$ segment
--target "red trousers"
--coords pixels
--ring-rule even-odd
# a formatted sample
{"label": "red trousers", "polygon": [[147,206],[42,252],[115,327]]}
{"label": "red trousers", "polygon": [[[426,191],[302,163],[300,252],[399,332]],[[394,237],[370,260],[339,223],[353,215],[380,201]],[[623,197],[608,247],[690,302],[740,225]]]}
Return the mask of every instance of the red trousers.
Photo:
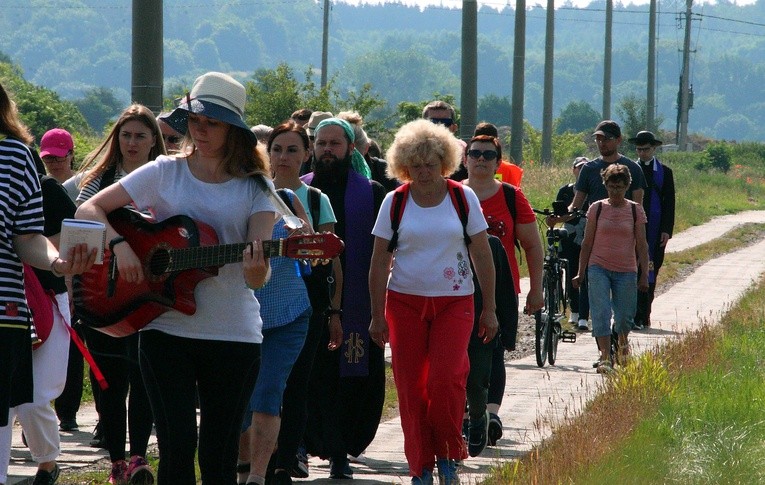
{"label": "red trousers", "polygon": [[464,459],[468,456],[461,429],[466,398],[466,381],[469,370],[467,350],[474,319],[473,295],[465,296],[427,297],[403,294],[388,290],[385,311],[389,329],[393,371],[398,397],[404,440],[404,449],[412,476],[421,476],[424,469],[433,470],[435,458]]}

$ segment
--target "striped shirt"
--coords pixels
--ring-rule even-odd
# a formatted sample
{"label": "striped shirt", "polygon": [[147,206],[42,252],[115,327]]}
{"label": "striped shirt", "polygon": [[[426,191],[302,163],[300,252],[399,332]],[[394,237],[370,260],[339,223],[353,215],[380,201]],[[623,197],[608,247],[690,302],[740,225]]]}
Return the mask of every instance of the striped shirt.
{"label": "striped shirt", "polygon": [[43,234],[44,224],[42,198],[39,180],[31,153],[21,141],[6,138],[0,141],[0,191],[3,195],[0,199],[0,283],[0,327],[28,329],[28,310],[24,292],[22,263],[13,247],[13,236],[39,233]]}

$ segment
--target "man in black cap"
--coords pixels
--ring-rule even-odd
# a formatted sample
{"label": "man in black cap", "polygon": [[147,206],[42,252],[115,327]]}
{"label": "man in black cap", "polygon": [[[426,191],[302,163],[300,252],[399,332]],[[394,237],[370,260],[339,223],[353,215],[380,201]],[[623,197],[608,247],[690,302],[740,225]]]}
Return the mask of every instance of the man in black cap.
{"label": "man in black cap", "polygon": [[590,205],[594,202],[608,197],[601,175],[601,171],[611,164],[616,163],[626,165],[630,170],[632,182],[625,197],[641,204],[646,186],[645,178],[641,169],[638,164],[618,152],[618,148],[622,141],[621,127],[613,120],[603,120],[597,126],[593,133],[600,155],[583,166],[575,187],[576,191],[571,208],[576,209],[582,208],[585,202]]}
{"label": "man in black cap", "polygon": [[663,262],[666,245],[668,241],[672,236],[675,216],[675,188],[672,170],[661,163],[655,156],[656,148],[662,145],[662,141],[657,139],[651,131],[640,131],[636,136],[627,140],[635,145],[639,160],[647,185],[646,195],[643,199],[643,207],[648,219],[646,227],[646,234],[649,251],[649,289],[648,293],[638,292],[637,308],[634,322],[636,330],[651,326],[650,316],[658,272]]}

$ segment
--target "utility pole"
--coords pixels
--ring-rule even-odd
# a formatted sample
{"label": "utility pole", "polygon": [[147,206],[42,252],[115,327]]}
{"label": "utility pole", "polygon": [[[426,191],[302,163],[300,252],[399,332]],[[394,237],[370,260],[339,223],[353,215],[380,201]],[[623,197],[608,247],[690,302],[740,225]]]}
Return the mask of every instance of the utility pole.
{"label": "utility pole", "polygon": [[646,105],[646,119],[647,125],[646,129],[653,132],[658,128],[655,124],[656,102],[655,88],[656,84],[656,30],[657,0],[650,0],[649,13],[649,32],[648,55],[647,78]]}
{"label": "utility pole", "polygon": [[328,57],[328,38],[330,2],[330,0],[324,0],[323,25],[322,50],[321,65],[321,79],[320,83],[321,88],[326,87],[327,83]]}
{"label": "utility pole", "polygon": [[613,0],[606,0],[606,16],[605,31],[604,54],[603,92],[603,98],[602,115],[603,119],[611,119],[611,98],[612,44],[613,3]]}
{"label": "utility pole", "polygon": [[145,105],[156,114],[162,111],[163,103],[163,0],[132,0],[132,35],[131,86],[131,101]]}
{"label": "utility pole", "polygon": [[542,164],[550,164],[552,160],[553,100],[554,60],[554,19],[555,15],[554,0],[547,0],[546,25],[545,52],[543,107],[542,139],[541,154]]}
{"label": "utility pole", "polygon": [[690,102],[690,39],[692,15],[692,0],[686,0],[685,25],[685,30],[683,52],[683,68],[680,82],[679,107],[678,119],[679,118],[677,138],[678,150],[682,151],[686,151],[687,147],[687,136]]}
{"label": "utility pole", "polygon": [[462,35],[461,44],[462,48],[461,61],[461,88],[460,111],[460,137],[465,140],[469,140],[472,136],[477,123],[477,13],[477,0],[464,0],[462,10]]}
{"label": "utility pole", "polygon": [[512,96],[511,102],[512,106],[511,131],[510,154],[516,164],[520,165],[523,161],[523,138],[524,134],[523,125],[524,103],[524,81],[525,59],[525,0],[516,0],[513,63]]}

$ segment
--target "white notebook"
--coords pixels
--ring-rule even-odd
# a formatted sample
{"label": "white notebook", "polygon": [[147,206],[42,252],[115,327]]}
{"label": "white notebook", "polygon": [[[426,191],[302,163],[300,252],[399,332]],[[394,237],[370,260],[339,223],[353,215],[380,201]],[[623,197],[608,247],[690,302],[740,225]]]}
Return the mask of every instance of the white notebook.
{"label": "white notebook", "polygon": [[106,228],[103,223],[96,221],[73,219],[64,219],[62,223],[60,237],[60,246],[59,250],[62,259],[66,259],[69,250],[78,244],[82,243],[86,243],[89,251],[95,247],[98,251],[95,264],[102,264],[104,252],[106,233]]}

